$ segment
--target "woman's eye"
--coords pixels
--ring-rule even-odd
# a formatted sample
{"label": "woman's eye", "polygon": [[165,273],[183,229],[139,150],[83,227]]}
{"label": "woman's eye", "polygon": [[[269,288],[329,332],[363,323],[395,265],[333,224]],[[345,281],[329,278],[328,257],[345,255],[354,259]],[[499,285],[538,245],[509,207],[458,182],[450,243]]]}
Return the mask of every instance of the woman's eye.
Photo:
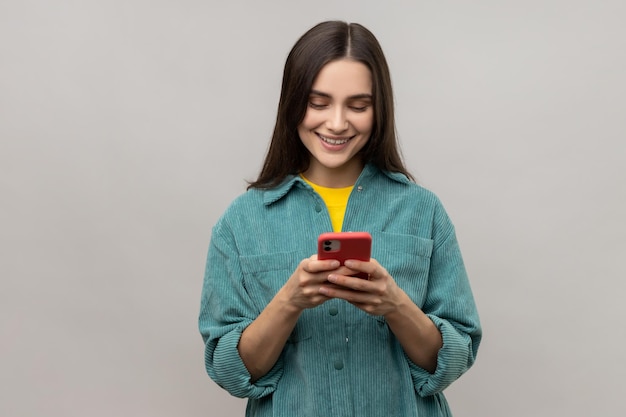
{"label": "woman's eye", "polygon": [[327,105],[324,103],[309,102],[309,106],[314,109],[319,110],[324,109]]}
{"label": "woman's eye", "polygon": [[365,105],[366,106],[350,106],[351,110],[355,111],[356,112],[363,112],[367,110],[369,106]]}

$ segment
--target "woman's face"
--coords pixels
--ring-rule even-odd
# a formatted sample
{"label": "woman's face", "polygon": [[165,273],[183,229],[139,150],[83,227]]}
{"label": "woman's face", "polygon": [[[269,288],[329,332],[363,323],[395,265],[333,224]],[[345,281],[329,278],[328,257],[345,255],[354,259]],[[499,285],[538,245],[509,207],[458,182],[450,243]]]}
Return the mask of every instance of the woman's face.
{"label": "woman's face", "polygon": [[329,187],[343,187],[353,185],[364,166],[358,154],[370,138],[374,120],[374,114],[372,92],[372,78],[370,70],[363,64],[349,59],[341,59],[326,64],[319,72],[312,86],[304,119],[298,127],[300,139],[311,155],[309,167],[303,174],[309,180],[319,185]]}

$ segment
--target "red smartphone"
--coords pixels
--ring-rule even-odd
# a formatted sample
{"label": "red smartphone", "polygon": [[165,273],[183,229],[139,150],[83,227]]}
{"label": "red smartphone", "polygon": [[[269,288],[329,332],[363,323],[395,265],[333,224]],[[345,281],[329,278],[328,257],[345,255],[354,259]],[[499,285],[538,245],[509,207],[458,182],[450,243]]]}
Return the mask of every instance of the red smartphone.
{"label": "red smartphone", "polygon": [[[351,259],[365,261],[369,261],[371,254],[372,236],[366,232],[330,232],[321,234],[318,238],[318,260],[332,259],[339,260],[342,266],[346,260]],[[354,276],[367,279],[368,278],[366,273],[360,273]]]}

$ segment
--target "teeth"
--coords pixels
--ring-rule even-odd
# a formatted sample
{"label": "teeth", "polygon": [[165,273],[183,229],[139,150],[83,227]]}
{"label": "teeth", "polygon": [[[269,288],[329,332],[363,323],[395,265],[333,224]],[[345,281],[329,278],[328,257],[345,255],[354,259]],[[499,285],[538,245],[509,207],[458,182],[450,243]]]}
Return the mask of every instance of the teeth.
{"label": "teeth", "polygon": [[341,139],[337,140],[325,137],[320,135],[321,139],[326,142],[333,145],[340,145],[348,142],[350,140],[348,139]]}

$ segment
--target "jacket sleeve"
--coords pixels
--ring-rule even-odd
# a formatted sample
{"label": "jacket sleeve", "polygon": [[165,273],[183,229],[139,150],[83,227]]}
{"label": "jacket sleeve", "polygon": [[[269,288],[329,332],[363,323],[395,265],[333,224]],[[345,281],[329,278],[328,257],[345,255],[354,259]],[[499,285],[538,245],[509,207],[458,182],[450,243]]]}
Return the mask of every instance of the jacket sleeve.
{"label": "jacket sleeve", "polygon": [[457,379],[473,365],[482,336],[482,331],[475,303],[453,226],[440,203],[436,206],[433,228],[434,245],[431,260],[426,299],[423,309],[442,333],[443,345],[438,354],[436,371],[432,374],[416,365],[407,357],[416,391],[422,396],[432,395],[442,391]]}
{"label": "jacket sleeve", "polygon": [[259,312],[246,291],[235,243],[229,230],[221,221],[214,227],[208,253],[203,284],[199,320],[199,329],[205,344],[205,365],[208,374],[216,383],[234,396],[242,398],[261,398],[273,392],[282,374],[282,357],[268,373],[253,384],[250,380],[250,375],[241,358],[237,348],[242,333],[247,326],[258,316]]}

